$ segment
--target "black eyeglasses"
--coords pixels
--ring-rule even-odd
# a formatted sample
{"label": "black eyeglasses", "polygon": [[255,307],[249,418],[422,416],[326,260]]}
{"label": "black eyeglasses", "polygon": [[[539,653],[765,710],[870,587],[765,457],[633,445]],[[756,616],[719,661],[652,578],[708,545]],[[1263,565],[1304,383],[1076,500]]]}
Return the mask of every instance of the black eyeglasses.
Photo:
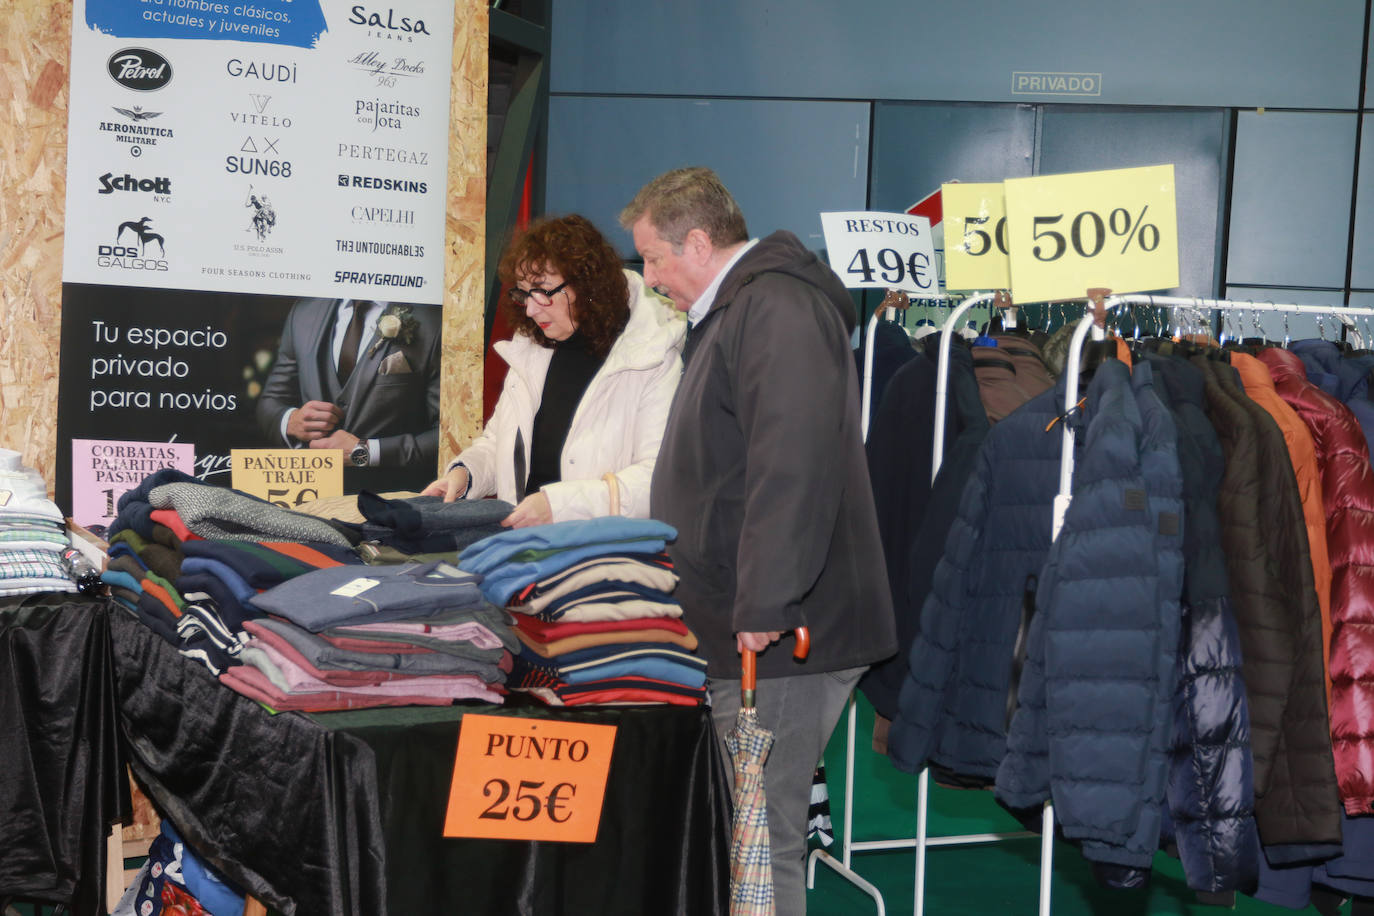
{"label": "black eyeglasses", "polygon": [[524,290],[517,287],[513,288],[509,291],[510,298],[518,305],[522,306],[526,305],[528,300],[532,298],[539,304],[545,306],[551,304],[552,297],[562,291],[570,282],[566,280],[555,288],[549,289],[535,288],[528,290]]}

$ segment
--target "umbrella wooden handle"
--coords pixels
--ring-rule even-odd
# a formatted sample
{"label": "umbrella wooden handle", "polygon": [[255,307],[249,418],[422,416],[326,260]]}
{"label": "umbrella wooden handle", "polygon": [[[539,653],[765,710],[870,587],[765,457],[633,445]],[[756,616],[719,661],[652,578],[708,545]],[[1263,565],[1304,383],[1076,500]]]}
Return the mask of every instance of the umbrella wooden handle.
{"label": "umbrella wooden handle", "polygon": [[[757,652],[746,648],[741,651],[741,665],[742,669],[741,686],[741,707],[752,708],[755,704],[755,698],[757,682]],[[809,654],[811,641],[808,627],[797,627],[794,631],[796,643],[793,654],[795,659],[799,661],[806,659]]]}

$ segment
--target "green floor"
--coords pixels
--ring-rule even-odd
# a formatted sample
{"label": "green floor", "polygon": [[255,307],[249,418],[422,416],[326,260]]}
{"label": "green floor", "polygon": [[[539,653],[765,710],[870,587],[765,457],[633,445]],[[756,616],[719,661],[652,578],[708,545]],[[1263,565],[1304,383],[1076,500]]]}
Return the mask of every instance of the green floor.
{"label": "green floor", "polygon": [[[1036,914],[1039,889],[1039,837],[976,846],[934,848],[928,854],[925,912],[931,916],[978,914]],[[1162,854],[1157,855],[1151,884],[1145,891],[1105,891],[1097,885],[1078,850],[1068,844],[1055,845],[1052,905],[1054,916],[1161,914],[1194,914],[1215,916],[1228,911],[1198,904],[1184,882],[1180,863]],[[914,836],[916,778],[896,770],[886,759],[870,751],[873,713],[871,707],[861,699],[858,706],[855,819],[856,840]],[[990,792],[947,790],[932,785],[929,835],[1018,832],[1022,827],[995,803]],[[914,850],[866,852],[853,855],[853,869],[883,893],[887,914],[913,914]],[[878,912],[873,899],[824,865],[817,865],[815,886],[809,893],[808,916],[861,916]],[[842,830],[846,718],[842,718],[827,750],[826,764],[836,831]],[[1295,912],[1240,896],[1234,913],[1250,916],[1291,914]]]}

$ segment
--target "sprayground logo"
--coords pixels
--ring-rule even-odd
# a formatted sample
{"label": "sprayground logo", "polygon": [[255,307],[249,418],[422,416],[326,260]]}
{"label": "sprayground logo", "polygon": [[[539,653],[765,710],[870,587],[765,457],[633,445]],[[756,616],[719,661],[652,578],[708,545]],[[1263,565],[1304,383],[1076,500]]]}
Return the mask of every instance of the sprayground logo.
{"label": "sprayground logo", "polygon": [[[145,217],[135,221],[125,221],[118,225],[114,245],[97,245],[97,266],[104,268],[165,272],[169,269],[165,256],[165,237],[151,228],[152,217]],[[156,246],[157,259],[147,257],[149,246]]]}
{"label": "sprayground logo", "polygon": [[159,90],[168,84],[172,77],[172,67],[167,59],[155,51],[141,48],[129,48],[115,52],[107,62],[107,70],[114,81],[124,87],[136,91],[146,92]]}

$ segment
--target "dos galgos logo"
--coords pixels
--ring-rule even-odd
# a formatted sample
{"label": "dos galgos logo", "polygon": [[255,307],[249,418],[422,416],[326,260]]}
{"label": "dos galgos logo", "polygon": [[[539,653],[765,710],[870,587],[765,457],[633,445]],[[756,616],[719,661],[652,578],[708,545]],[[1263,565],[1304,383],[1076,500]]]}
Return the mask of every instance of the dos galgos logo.
{"label": "dos galgos logo", "polygon": [[97,265],[102,268],[166,272],[169,268],[166,259],[166,241],[164,235],[152,227],[153,218],[145,216],[140,219],[124,221],[118,224],[115,234],[115,241],[113,245],[102,244],[97,246]]}

